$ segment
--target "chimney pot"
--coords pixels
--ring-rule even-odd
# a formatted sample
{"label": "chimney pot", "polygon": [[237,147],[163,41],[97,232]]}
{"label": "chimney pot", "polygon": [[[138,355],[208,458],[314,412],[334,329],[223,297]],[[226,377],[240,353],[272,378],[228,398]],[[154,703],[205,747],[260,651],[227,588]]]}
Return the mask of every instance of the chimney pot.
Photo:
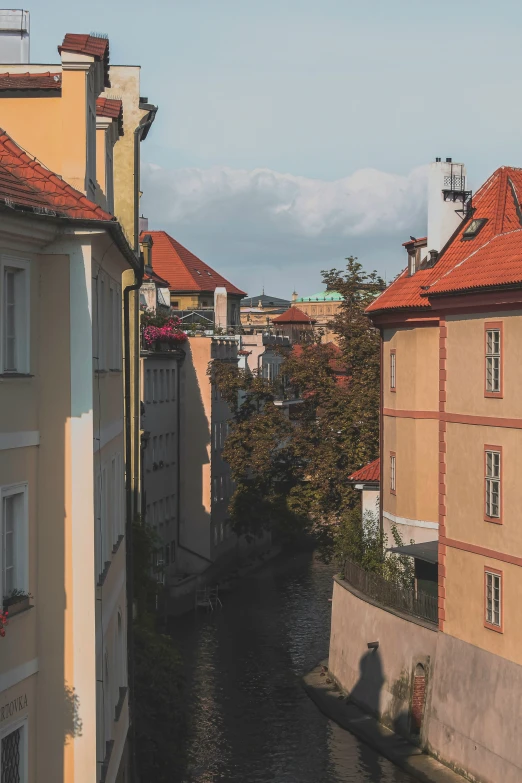
{"label": "chimney pot", "polygon": [[451,157],[447,157],[446,159],[446,163],[450,163],[452,162],[452,158]]}
{"label": "chimney pot", "polygon": [[436,157],[435,162],[441,162],[441,158],[440,157]]}

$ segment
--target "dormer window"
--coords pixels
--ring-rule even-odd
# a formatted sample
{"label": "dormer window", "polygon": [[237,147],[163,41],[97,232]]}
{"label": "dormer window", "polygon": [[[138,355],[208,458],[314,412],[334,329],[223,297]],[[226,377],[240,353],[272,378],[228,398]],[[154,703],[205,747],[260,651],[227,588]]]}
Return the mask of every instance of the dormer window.
{"label": "dormer window", "polygon": [[466,240],[474,238],[480,231],[483,227],[487,221],[487,218],[479,218],[477,219],[473,219],[463,233],[462,239]]}
{"label": "dormer window", "polygon": [[408,253],[408,270],[410,276],[414,275],[418,268],[420,260],[420,248],[412,248]]}

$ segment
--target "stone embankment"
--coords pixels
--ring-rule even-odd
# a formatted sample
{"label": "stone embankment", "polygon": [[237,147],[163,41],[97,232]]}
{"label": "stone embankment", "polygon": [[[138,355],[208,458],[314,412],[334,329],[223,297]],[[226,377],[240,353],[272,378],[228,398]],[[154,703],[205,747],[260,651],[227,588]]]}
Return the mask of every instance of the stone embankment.
{"label": "stone embankment", "polygon": [[310,697],[323,714],[360,739],[390,761],[423,783],[464,783],[465,779],[422,751],[399,735],[384,726],[349,700],[347,694],[343,692],[329,673],[326,660],[304,677],[304,687]]}

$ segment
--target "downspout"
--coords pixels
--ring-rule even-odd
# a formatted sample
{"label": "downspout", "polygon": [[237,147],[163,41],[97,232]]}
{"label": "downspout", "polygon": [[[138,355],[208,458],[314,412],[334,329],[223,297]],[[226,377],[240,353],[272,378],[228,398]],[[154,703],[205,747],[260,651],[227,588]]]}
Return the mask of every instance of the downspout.
{"label": "downspout", "polygon": [[134,587],[133,538],[133,512],[137,503],[132,503],[133,498],[132,475],[132,435],[131,352],[130,313],[130,291],[137,291],[141,286],[144,273],[143,257],[139,253],[139,170],[140,162],[139,145],[144,132],[148,129],[154,120],[158,107],[154,107],[142,120],[134,131],[134,251],[139,260],[139,268],[135,275],[135,283],[125,287],[123,294],[124,356],[124,402],[125,424],[125,481],[126,503],[126,576],[128,688],[130,764],[131,781],[138,782],[138,774],[136,760],[136,735],[134,715],[134,644],[133,639]]}
{"label": "downspout", "polygon": [[383,359],[384,355],[383,332],[382,327],[379,331],[380,335],[380,392],[379,415],[379,446],[380,468],[380,481],[379,504],[379,522],[381,535],[383,535],[383,488],[384,466],[384,458],[383,447],[384,443],[383,422],[384,389],[383,382]]}

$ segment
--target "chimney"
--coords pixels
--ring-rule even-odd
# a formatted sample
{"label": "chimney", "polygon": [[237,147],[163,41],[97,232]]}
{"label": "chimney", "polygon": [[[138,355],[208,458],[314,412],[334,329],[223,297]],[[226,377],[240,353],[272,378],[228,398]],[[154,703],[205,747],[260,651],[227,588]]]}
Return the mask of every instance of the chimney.
{"label": "chimney", "polygon": [[29,11],[14,9],[0,9],[0,63],[11,64],[22,64],[29,63]]}
{"label": "chimney", "polygon": [[428,225],[427,250],[440,252],[448,240],[466,215],[466,204],[469,198],[469,194],[466,190],[466,170],[464,164],[452,163],[452,158],[448,158],[444,161],[437,157],[430,167],[428,183]]}
{"label": "chimney", "polygon": [[227,292],[225,287],[216,287],[214,294],[214,313],[215,327],[226,330],[227,326],[227,311],[228,307],[227,298]]}
{"label": "chimney", "polygon": [[144,217],[145,216],[140,216],[139,219],[139,233],[146,232],[148,231],[148,218]]}
{"label": "chimney", "polygon": [[150,275],[153,271],[152,258],[152,254],[153,240],[150,234],[146,234],[141,241],[141,245],[143,256],[144,262],[144,266],[146,273]]}
{"label": "chimney", "polygon": [[293,291],[291,299],[293,305],[297,300],[298,296],[298,295],[296,291]]}

